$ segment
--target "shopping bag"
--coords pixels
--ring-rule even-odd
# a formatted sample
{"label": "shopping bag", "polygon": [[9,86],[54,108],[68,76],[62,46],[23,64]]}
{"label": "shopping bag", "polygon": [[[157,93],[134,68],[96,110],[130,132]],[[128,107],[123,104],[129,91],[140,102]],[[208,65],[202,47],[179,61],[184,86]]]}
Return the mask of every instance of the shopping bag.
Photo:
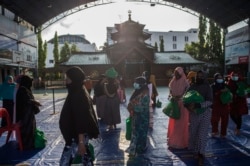
{"label": "shopping bag", "polygon": [[44,132],[37,129],[35,131],[35,148],[44,148],[46,145],[47,141],[45,137]]}
{"label": "shopping bag", "polygon": [[192,90],[188,91],[183,95],[183,102],[184,104],[193,103],[199,103],[204,102],[204,100],[203,96],[200,95],[198,91]]}
{"label": "shopping bag", "polygon": [[88,143],[88,153],[90,156],[93,162],[95,159],[95,154],[93,145],[90,143]]}
{"label": "shopping bag", "polygon": [[80,154],[75,154],[73,158],[72,156],[72,161],[71,166],[93,166],[93,161],[95,160],[94,149],[93,145],[90,143],[89,142],[86,146],[87,152],[84,156],[78,155]]}
{"label": "shopping bag", "polygon": [[161,108],[162,104],[162,102],[160,102],[159,98],[156,103],[156,107],[159,108]]}
{"label": "shopping bag", "polygon": [[239,82],[237,83],[237,87],[236,94],[239,96],[244,97],[247,93],[247,85],[243,82]]}
{"label": "shopping bag", "polygon": [[73,158],[73,160],[71,164],[69,165],[72,166],[91,166],[95,165],[93,163],[92,157],[87,154],[86,154],[83,156],[82,156],[78,154],[77,154],[75,158]]}
{"label": "shopping bag", "polygon": [[131,140],[132,130],[132,118],[130,117],[129,116],[126,120],[126,135],[125,133],[126,140]]}
{"label": "shopping bag", "polygon": [[171,99],[169,103],[168,103],[166,107],[164,107],[162,111],[163,111],[163,113],[171,118],[175,119],[179,119],[180,117],[180,111],[178,106],[178,102],[174,101],[174,99]]}
{"label": "shopping bag", "polygon": [[[200,103],[204,102],[204,99],[199,92],[194,90],[191,90],[187,92],[183,95],[183,100],[184,106],[192,103]],[[197,108],[193,110],[191,111],[193,111],[197,114],[200,114],[204,112],[206,110],[203,108]]]}
{"label": "shopping bag", "polygon": [[226,91],[221,93],[220,98],[220,99],[222,103],[223,104],[227,104],[231,102],[232,102],[233,96],[233,94],[228,90]]}

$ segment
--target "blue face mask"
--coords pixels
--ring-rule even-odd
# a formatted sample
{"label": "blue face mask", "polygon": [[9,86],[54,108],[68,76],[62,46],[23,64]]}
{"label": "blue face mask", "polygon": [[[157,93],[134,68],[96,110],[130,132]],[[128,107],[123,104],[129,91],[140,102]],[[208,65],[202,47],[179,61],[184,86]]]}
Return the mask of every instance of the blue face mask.
{"label": "blue face mask", "polygon": [[234,81],[238,81],[239,77],[237,76],[233,76],[232,79]]}
{"label": "blue face mask", "polygon": [[223,83],[224,80],[222,79],[217,79],[216,82],[219,83]]}
{"label": "blue face mask", "polygon": [[138,83],[134,83],[133,85],[134,89],[140,89],[140,85]]}

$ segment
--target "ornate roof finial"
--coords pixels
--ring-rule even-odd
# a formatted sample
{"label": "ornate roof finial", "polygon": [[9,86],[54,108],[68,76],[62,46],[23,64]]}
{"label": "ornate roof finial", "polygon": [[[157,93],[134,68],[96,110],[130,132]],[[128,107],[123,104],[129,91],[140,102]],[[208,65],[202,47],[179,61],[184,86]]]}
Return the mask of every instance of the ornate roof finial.
{"label": "ornate roof finial", "polygon": [[131,21],[131,15],[132,11],[130,10],[128,10],[129,17],[129,21]]}

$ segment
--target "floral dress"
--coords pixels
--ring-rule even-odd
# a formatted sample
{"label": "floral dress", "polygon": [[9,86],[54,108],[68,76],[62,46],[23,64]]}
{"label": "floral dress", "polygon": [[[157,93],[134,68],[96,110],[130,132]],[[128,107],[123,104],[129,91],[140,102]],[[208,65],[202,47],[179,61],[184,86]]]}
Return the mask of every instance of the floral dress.
{"label": "floral dress", "polygon": [[145,151],[147,143],[147,136],[149,124],[149,103],[150,99],[148,93],[149,92],[143,92],[138,95],[138,96],[131,100],[129,104],[128,105],[128,109],[132,118],[132,133],[130,145],[126,151],[127,153],[128,151],[129,155],[134,155],[138,153],[142,153]]}

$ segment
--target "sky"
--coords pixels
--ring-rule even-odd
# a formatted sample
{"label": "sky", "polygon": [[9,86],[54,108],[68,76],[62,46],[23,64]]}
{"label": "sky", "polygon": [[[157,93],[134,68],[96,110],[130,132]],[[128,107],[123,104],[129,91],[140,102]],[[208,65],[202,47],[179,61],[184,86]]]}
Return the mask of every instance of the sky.
{"label": "sky", "polygon": [[91,43],[95,43],[98,48],[103,45],[106,41],[106,36],[107,34],[106,27],[114,27],[114,25],[124,22],[128,20],[128,11],[131,10],[131,16],[132,20],[140,23],[145,25],[144,29],[148,29],[150,31],[154,31],[167,32],[171,30],[174,31],[186,31],[191,28],[198,28],[198,17],[186,12],[165,5],[161,5],[157,4],[152,7],[149,3],[137,2],[119,2],[121,1],[115,3],[97,6],[86,9],[71,15],[51,25],[42,31],[42,39],[47,41],[53,38],[56,30],[58,35],[73,34],[84,34],[86,39]]}

